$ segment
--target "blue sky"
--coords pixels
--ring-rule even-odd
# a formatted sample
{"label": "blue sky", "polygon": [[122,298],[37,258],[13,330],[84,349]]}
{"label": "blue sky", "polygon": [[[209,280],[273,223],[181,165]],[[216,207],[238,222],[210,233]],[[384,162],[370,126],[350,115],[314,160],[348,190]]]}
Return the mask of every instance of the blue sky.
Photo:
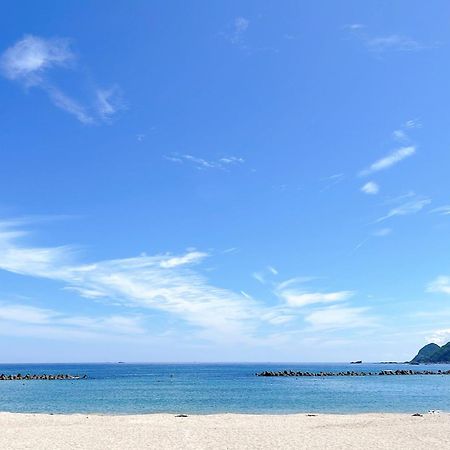
{"label": "blue sky", "polygon": [[450,5],[445,2],[397,1],[165,2],[4,2],[0,22],[0,115],[0,361],[291,361],[406,360],[424,343],[450,341],[450,208],[449,151]]}

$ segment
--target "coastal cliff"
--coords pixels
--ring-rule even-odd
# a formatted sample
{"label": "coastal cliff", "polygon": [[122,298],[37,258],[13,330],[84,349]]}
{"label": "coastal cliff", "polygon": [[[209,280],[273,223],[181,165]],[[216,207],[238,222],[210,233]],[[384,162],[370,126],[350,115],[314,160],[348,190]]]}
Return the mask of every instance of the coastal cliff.
{"label": "coastal cliff", "polygon": [[418,353],[411,361],[411,363],[450,363],[450,342],[441,347],[435,343],[431,343],[423,347]]}

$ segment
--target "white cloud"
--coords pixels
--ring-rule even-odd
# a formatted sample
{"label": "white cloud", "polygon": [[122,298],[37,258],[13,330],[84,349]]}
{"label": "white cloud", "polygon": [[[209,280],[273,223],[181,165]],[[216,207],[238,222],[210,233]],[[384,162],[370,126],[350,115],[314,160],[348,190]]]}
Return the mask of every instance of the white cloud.
{"label": "white cloud", "polygon": [[296,316],[287,314],[281,311],[272,311],[265,314],[264,313],[263,319],[269,323],[273,324],[274,325],[282,325],[287,323],[290,322],[296,318]]}
{"label": "white cloud", "polygon": [[389,235],[392,233],[392,229],[390,228],[382,228],[378,230],[377,230],[372,233],[373,236],[378,237],[384,237]]}
{"label": "white cloud", "polygon": [[41,83],[43,73],[51,68],[60,66],[66,66],[70,61],[74,59],[74,55],[70,49],[68,40],[64,39],[46,39],[30,35],[28,35],[7,49],[3,54],[0,60],[0,66],[3,74],[9,79],[22,81],[27,85],[32,85]]}
{"label": "white cloud", "polygon": [[416,150],[414,146],[410,146],[406,147],[403,147],[396,150],[390,154],[385,157],[378,160],[372,164],[369,168],[364,170],[360,172],[360,176],[366,176],[372,173],[387,169],[400,162],[406,158],[411,156],[415,154]]}
{"label": "white cloud", "polygon": [[330,303],[341,302],[350,299],[355,293],[351,291],[315,292],[311,292],[297,285],[310,281],[312,278],[293,278],[280,283],[276,286],[275,293],[288,307],[297,308],[315,304]]}
{"label": "white cloud", "polygon": [[231,156],[230,157],[226,157],[219,159],[219,163],[221,163],[225,165],[227,165],[239,163],[243,163],[245,162],[243,158],[239,157]]}
{"label": "white cloud", "polygon": [[[339,303],[341,309],[332,311],[338,319],[337,326],[353,328],[355,324],[343,320],[342,315],[353,311],[356,318],[358,310],[341,304],[353,296],[352,291],[312,292],[298,288],[296,284],[312,280],[309,278],[294,278],[278,284],[274,292],[283,303],[269,306],[255,300],[246,292],[237,292],[214,285],[193,265],[202,261],[208,254],[191,250],[181,255],[168,254],[117,259],[86,263],[79,262],[76,249],[68,246],[54,247],[37,247],[23,244],[31,236],[22,230],[20,221],[0,222],[0,269],[27,276],[43,278],[58,281],[62,288],[113,307],[127,307],[139,311],[139,316],[127,315],[112,315],[101,318],[81,316],[72,317],[52,310],[21,308],[6,305],[0,313],[0,321],[8,322],[8,327],[3,329],[13,330],[11,323],[16,323],[21,317],[30,323],[22,322],[20,330],[33,326],[33,333],[39,335],[40,327],[47,326],[45,331],[56,336],[67,333],[74,336],[78,333],[107,333],[106,329],[114,329],[118,333],[131,334],[143,329],[144,310],[159,311],[168,322],[181,321],[187,326],[190,338],[212,341],[228,345],[239,343],[261,345],[268,333],[272,333],[271,327],[283,327],[282,333],[288,332],[289,324],[305,314],[301,307],[308,306],[306,321],[322,328],[330,328],[322,309],[314,316],[314,306]],[[268,276],[276,275],[269,265],[264,273]]]}
{"label": "white cloud", "polygon": [[305,317],[305,321],[309,322],[314,328],[321,329],[330,329],[351,328],[366,327],[373,326],[375,322],[371,317],[366,314],[370,308],[362,307],[332,306],[324,309],[314,311]]}
{"label": "white cloud", "polygon": [[49,324],[56,316],[54,312],[50,310],[33,307],[25,305],[7,304],[0,301],[0,321],[4,321],[4,320],[17,322],[21,322],[33,324]]}
{"label": "white cloud", "polygon": [[450,277],[446,276],[439,276],[429,284],[427,288],[427,292],[440,293],[442,293],[450,295]]}
{"label": "white cloud", "polygon": [[243,37],[249,26],[250,22],[249,20],[243,17],[237,17],[234,19],[232,32],[227,36],[229,41],[233,44],[237,45],[241,45],[243,41]]}
{"label": "white cloud", "polygon": [[236,247],[232,247],[228,248],[222,251],[222,253],[227,254],[231,253],[235,253],[239,251],[240,250]]}
{"label": "white cloud", "polygon": [[410,140],[408,136],[405,131],[401,129],[396,129],[398,130],[394,130],[393,135],[394,140],[395,140],[401,143],[408,143]]}
{"label": "white cloud", "polygon": [[118,100],[117,87],[106,90],[99,90],[95,92],[96,101],[95,105],[86,106],[76,100],[59,88],[55,81],[51,81],[49,73],[58,68],[73,68],[75,60],[75,55],[70,47],[69,39],[53,38],[48,39],[31,35],[27,35],[3,52],[0,58],[0,71],[6,78],[20,83],[27,88],[31,87],[38,88],[44,91],[55,106],[72,115],[83,124],[92,124],[96,122],[96,117],[107,122],[122,106]]}
{"label": "white cloud", "polygon": [[106,89],[98,89],[96,92],[96,106],[98,113],[102,119],[106,121],[110,120],[117,112],[124,108],[124,106],[121,99],[121,95],[118,86],[113,86],[112,88]]}
{"label": "white cloud", "polygon": [[410,145],[411,139],[409,135],[409,131],[414,129],[421,128],[422,126],[419,120],[415,119],[411,119],[402,124],[401,127],[393,132],[393,139],[405,145]]}
{"label": "white cloud", "polygon": [[409,120],[404,123],[404,127],[408,129],[419,128],[423,127],[422,126],[421,122],[417,119],[413,119]]}
{"label": "white cloud", "polygon": [[352,24],[348,24],[343,27],[345,29],[353,31],[358,30],[364,29],[365,27],[365,25],[358,23],[354,23]]}
{"label": "white cloud", "polygon": [[190,163],[199,170],[218,169],[226,170],[228,168],[237,165],[242,164],[246,161],[241,157],[231,156],[225,157],[215,160],[208,160],[188,154],[179,154],[175,153],[173,154],[164,156],[166,160],[176,163]]}
{"label": "white cloud", "polygon": [[153,309],[170,314],[194,326],[210,331],[213,338],[219,339],[225,337],[235,340],[251,336],[256,329],[265,310],[254,301],[232,291],[216,287],[208,283],[205,277],[187,266],[201,260],[206,254],[199,252],[192,252],[179,256],[164,255],[148,256],[102,261],[89,264],[76,263],[74,249],[67,247],[29,247],[19,245],[18,239],[25,237],[26,233],[15,230],[11,223],[3,222],[0,226],[0,269],[24,275],[46,278],[61,281],[66,287],[88,298],[103,299],[127,306]]}
{"label": "white cloud", "polygon": [[439,207],[434,209],[429,212],[434,213],[441,215],[450,215],[450,205],[444,205],[446,206]]}
{"label": "white cloud", "polygon": [[341,291],[322,293],[324,292],[306,292],[291,290],[283,290],[278,292],[279,296],[286,302],[288,306],[296,308],[297,307],[303,307],[309,305],[323,303],[333,303],[347,300],[355,294],[351,291]]}
{"label": "white cloud", "polygon": [[403,216],[408,215],[415,214],[421,211],[425,207],[431,203],[430,199],[423,197],[415,196],[412,200],[404,203],[398,206],[393,208],[385,215],[376,220],[376,224],[396,216]]}
{"label": "white cloud", "polygon": [[342,173],[338,173],[320,179],[321,182],[326,182],[325,186],[321,189],[321,193],[331,188],[345,180],[345,175]]}
{"label": "white cloud", "polygon": [[427,342],[431,343],[435,343],[439,345],[444,345],[449,342],[450,342],[450,328],[448,329],[444,329],[434,330],[431,334],[431,335],[427,337]]}
{"label": "white cloud", "polygon": [[253,274],[252,272],[252,277],[262,284],[265,284],[266,281],[263,274],[259,272],[254,272]]}
{"label": "white cloud", "polygon": [[427,45],[407,36],[399,34],[392,34],[377,36],[374,35],[369,32],[364,25],[356,23],[342,27],[355,38],[365,45],[366,48],[371,52],[380,54],[386,52],[394,52],[392,51],[401,52],[407,52],[423,50],[435,47],[437,45]]}
{"label": "white cloud", "polygon": [[195,251],[191,251],[182,256],[176,257],[171,257],[161,262],[161,267],[166,268],[172,268],[183,265],[196,263],[201,261],[203,259],[208,256],[206,253]]}
{"label": "white cloud", "polygon": [[277,286],[277,291],[279,292],[286,289],[286,288],[294,286],[297,284],[307,283],[316,279],[316,277],[294,277],[279,283]]}
{"label": "white cloud", "polygon": [[75,250],[67,246],[43,248],[37,247],[21,247],[13,244],[20,238],[25,237],[28,233],[17,229],[19,222],[13,221],[11,222],[0,222],[0,268],[8,271],[25,275],[30,275],[48,278],[57,278],[63,274],[60,268],[71,260],[71,257]]}
{"label": "white cloud", "polygon": [[361,187],[361,191],[364,193],[371,195],[373,195],[378,194],[379,190],[379,185],[376,183],[372,181],[368,182]]}
{"label": "white cloud", "polygon": [[428,47],[407,36],[399,35],[397,34],[387,35],[388,36],[373,37],[366,40],[366,44],[369,50],[376,52],[395,51],[413,51],[422,50]]}
{"label": "white cloud", "polygon": [[145,334],[145,330],[139,317],[135,316],[123,316],[117,315],[90,317],[91,316],[73,316],[53,310],[28,305],[6,302],[0,302],[0,328],[5,328],[7,325],[10,329],[19,325],[34,326],[34,330],[41,330],[41,336],[45,336],[45,332],[49,329],[55,331],[59,331],[62,338],[66,336],[70,338],[75,333],[79,335],[87,332],[89,337],[93,334],[113,335],[115,334],[136,335]]}
{"label": "white cloud", "polygon": [[262,284],[265,284],[267,281],[267,279],[273,276],[278,275],[278,270],[273,267],[269,265],[264,269],[258,272],[256,272],[252,273],[252,277],[258,281]]}
{"label": "white cloud", "polygon": [[249,25],[249,20],[243,17],[237,17],[234,22],[235,30],[238,32],[243,32],[247,30]]}
{"label": "white cloud", "polygon": [[94,123],[93,117],[89,115],[85,107],[81,105],[75,100],[69,97],[64,93],[58,89],[53,86],[46,86],[45,89],[50,98],[54,105],[63,110],[74,116],[81,122],[85,124],[90,124]]}

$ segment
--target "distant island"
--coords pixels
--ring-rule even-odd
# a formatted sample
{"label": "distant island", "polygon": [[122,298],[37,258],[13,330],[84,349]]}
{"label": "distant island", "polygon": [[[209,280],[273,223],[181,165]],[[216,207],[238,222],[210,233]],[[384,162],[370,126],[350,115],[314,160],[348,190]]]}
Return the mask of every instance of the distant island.
{"label": "distant island", "polygon": [[432,363],[450,363],[450,341],[446,345],[440,346],[434,343],[431,343],[423,347],[418,353],[410,362],[411,364]]}

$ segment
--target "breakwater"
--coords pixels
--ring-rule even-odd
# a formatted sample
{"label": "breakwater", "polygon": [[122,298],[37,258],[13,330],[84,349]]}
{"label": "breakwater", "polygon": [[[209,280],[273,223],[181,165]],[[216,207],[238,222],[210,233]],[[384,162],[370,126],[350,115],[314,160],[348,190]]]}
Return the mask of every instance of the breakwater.
{"label": "breakwater", "polygon": [[86,379],[87,377],[86,375],[78,376],[80,375],[60,374],[29,374],[23,375],[19,373],[14,375],[10,375],[0,374],[0,381],[19,380],[67,380]]}
{"label": "breakwater", "polygon": [[436,371],[426,370],[421,371],[411,370],[404,370],[400,369],[398,370],[383,370],[375,372],[357,372],[353,371],[337,372],[307,372],[287,370],[281,371],[265,371],[254,374],[260,377],[347,377],[370,376],[397,376],[420,375],[450,375],[450,370],[440,370]]}

